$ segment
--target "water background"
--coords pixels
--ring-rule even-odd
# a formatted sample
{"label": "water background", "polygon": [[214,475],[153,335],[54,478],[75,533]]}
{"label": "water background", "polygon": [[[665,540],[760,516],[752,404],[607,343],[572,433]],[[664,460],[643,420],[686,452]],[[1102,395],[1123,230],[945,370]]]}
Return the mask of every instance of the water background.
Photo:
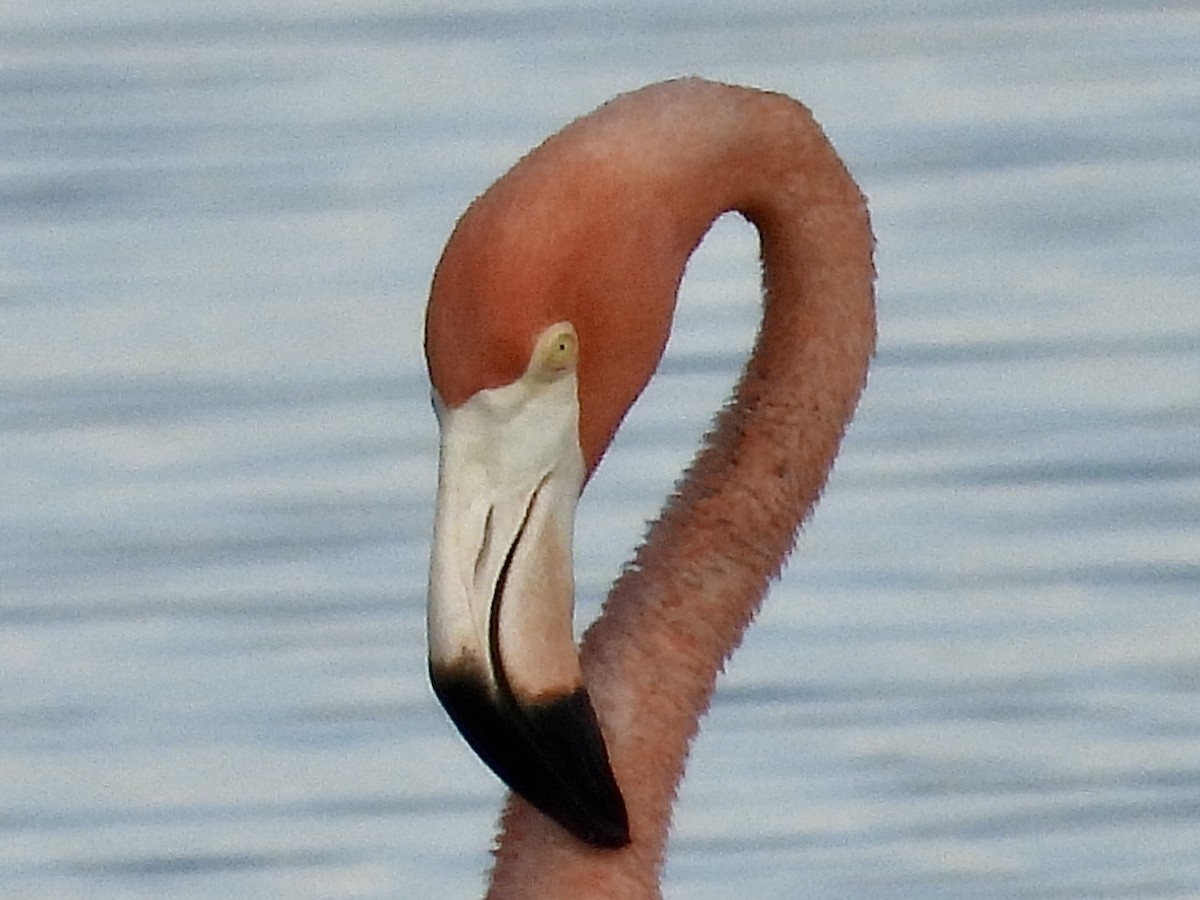
{"label": "water background", "polygon": [[[690,72],[784,91],[810,104],[870,196],[879,243],[880,350],[865,400],[826,496],[789,570],[724,678],[682,791],[665,887],[668,898],[1122,898],[1200,896],[1200,16],[1191,2],[612,2],[475,6],[426,2],[60,0],[0,7],[0,896],[18,898],[469,898],[479,895],[501,788],[464,747],[432,700],[424,673],[424,584],[436,449],[419,341],[427,280],[454,219],[470,199],[543,135],[623,89]],[[755,236],[739,221],[721,221],[691,267],[667,361],[584,499],[578,534],[580,617],[586,622],[731,384],[756,324]]]}

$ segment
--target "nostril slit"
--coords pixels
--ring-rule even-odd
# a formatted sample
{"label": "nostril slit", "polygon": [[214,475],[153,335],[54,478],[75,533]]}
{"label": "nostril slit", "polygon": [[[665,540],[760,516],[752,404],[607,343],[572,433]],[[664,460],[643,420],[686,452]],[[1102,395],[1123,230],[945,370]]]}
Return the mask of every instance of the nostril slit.
{"label": "nostril slit", "polygon": [[477,581],[482,575],[482,568],[490,553],[490,546],[492,542],[493,534],[493,518],[494,508],[489,508],[485,520],[483,534],[480,544],[480,549],[474,564],[474,576]]}

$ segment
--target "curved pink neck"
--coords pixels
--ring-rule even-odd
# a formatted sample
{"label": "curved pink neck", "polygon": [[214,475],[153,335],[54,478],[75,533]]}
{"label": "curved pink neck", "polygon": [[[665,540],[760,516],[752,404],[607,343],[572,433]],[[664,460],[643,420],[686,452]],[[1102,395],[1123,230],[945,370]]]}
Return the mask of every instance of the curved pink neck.
{"label": "curved pink neck", "polygon": [[[755,347],[734,393],[682,482],[611,591],[601,615],[585,635],[582,652],[585,676],[630,813],[632,844],[621,851],[593,850],[572,838],[519,799],[511,799],[503,818],[489,894],[490,898],[657,898],[673,801],[698,724],[709,705],[717,674],[738,643],[792,547],[798,529],[817,501],[862,389],[874,343],[872,239],[865,201],[821,131],[802,106],[780,95],[686,81],[673,99],[672,117],[699,122],[691,135],[668,129],[660,139],[679,155],[680,176],[665,197],[670,213],[689,230],[683,241],[693,247],[717,215],[734,208],[753,222],[761,234],[765,312]],[[713,132],[714,114],[738,108],[738,133]]]}

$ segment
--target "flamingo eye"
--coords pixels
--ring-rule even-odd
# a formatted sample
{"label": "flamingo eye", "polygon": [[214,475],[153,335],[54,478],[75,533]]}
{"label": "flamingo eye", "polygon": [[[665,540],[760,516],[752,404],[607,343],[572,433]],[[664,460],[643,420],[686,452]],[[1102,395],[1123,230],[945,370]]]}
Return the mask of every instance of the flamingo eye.
{"label": "flamingo eye", "polygon": [[544,331],[535,345],[531,368],[545,379],[552,380],[575,369],[578,361],[578,338],[574,328],[568,321],[553,325]]}

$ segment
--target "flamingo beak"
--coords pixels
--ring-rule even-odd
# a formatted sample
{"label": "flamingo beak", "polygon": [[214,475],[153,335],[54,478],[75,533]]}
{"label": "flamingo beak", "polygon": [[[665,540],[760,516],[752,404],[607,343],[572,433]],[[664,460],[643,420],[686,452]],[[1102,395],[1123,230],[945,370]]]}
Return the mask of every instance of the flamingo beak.
{"label": "flamingo beak", "polygon": [[521,383],[481,392],[459,408],[447,409],[436,403],[441,430],[438,494],[431,562],[429,606],[430,677],[435,693],[470,746],[510,788],[579,839],[598,847],[617,848],[630,842],[626,807],[609,763],[602,733],[584,685],[573,636],[572,530],[584,469],[574,426],[578,412],[572,376],[570,388],[548,393],[542,385],[535,396],[506,396]]}

